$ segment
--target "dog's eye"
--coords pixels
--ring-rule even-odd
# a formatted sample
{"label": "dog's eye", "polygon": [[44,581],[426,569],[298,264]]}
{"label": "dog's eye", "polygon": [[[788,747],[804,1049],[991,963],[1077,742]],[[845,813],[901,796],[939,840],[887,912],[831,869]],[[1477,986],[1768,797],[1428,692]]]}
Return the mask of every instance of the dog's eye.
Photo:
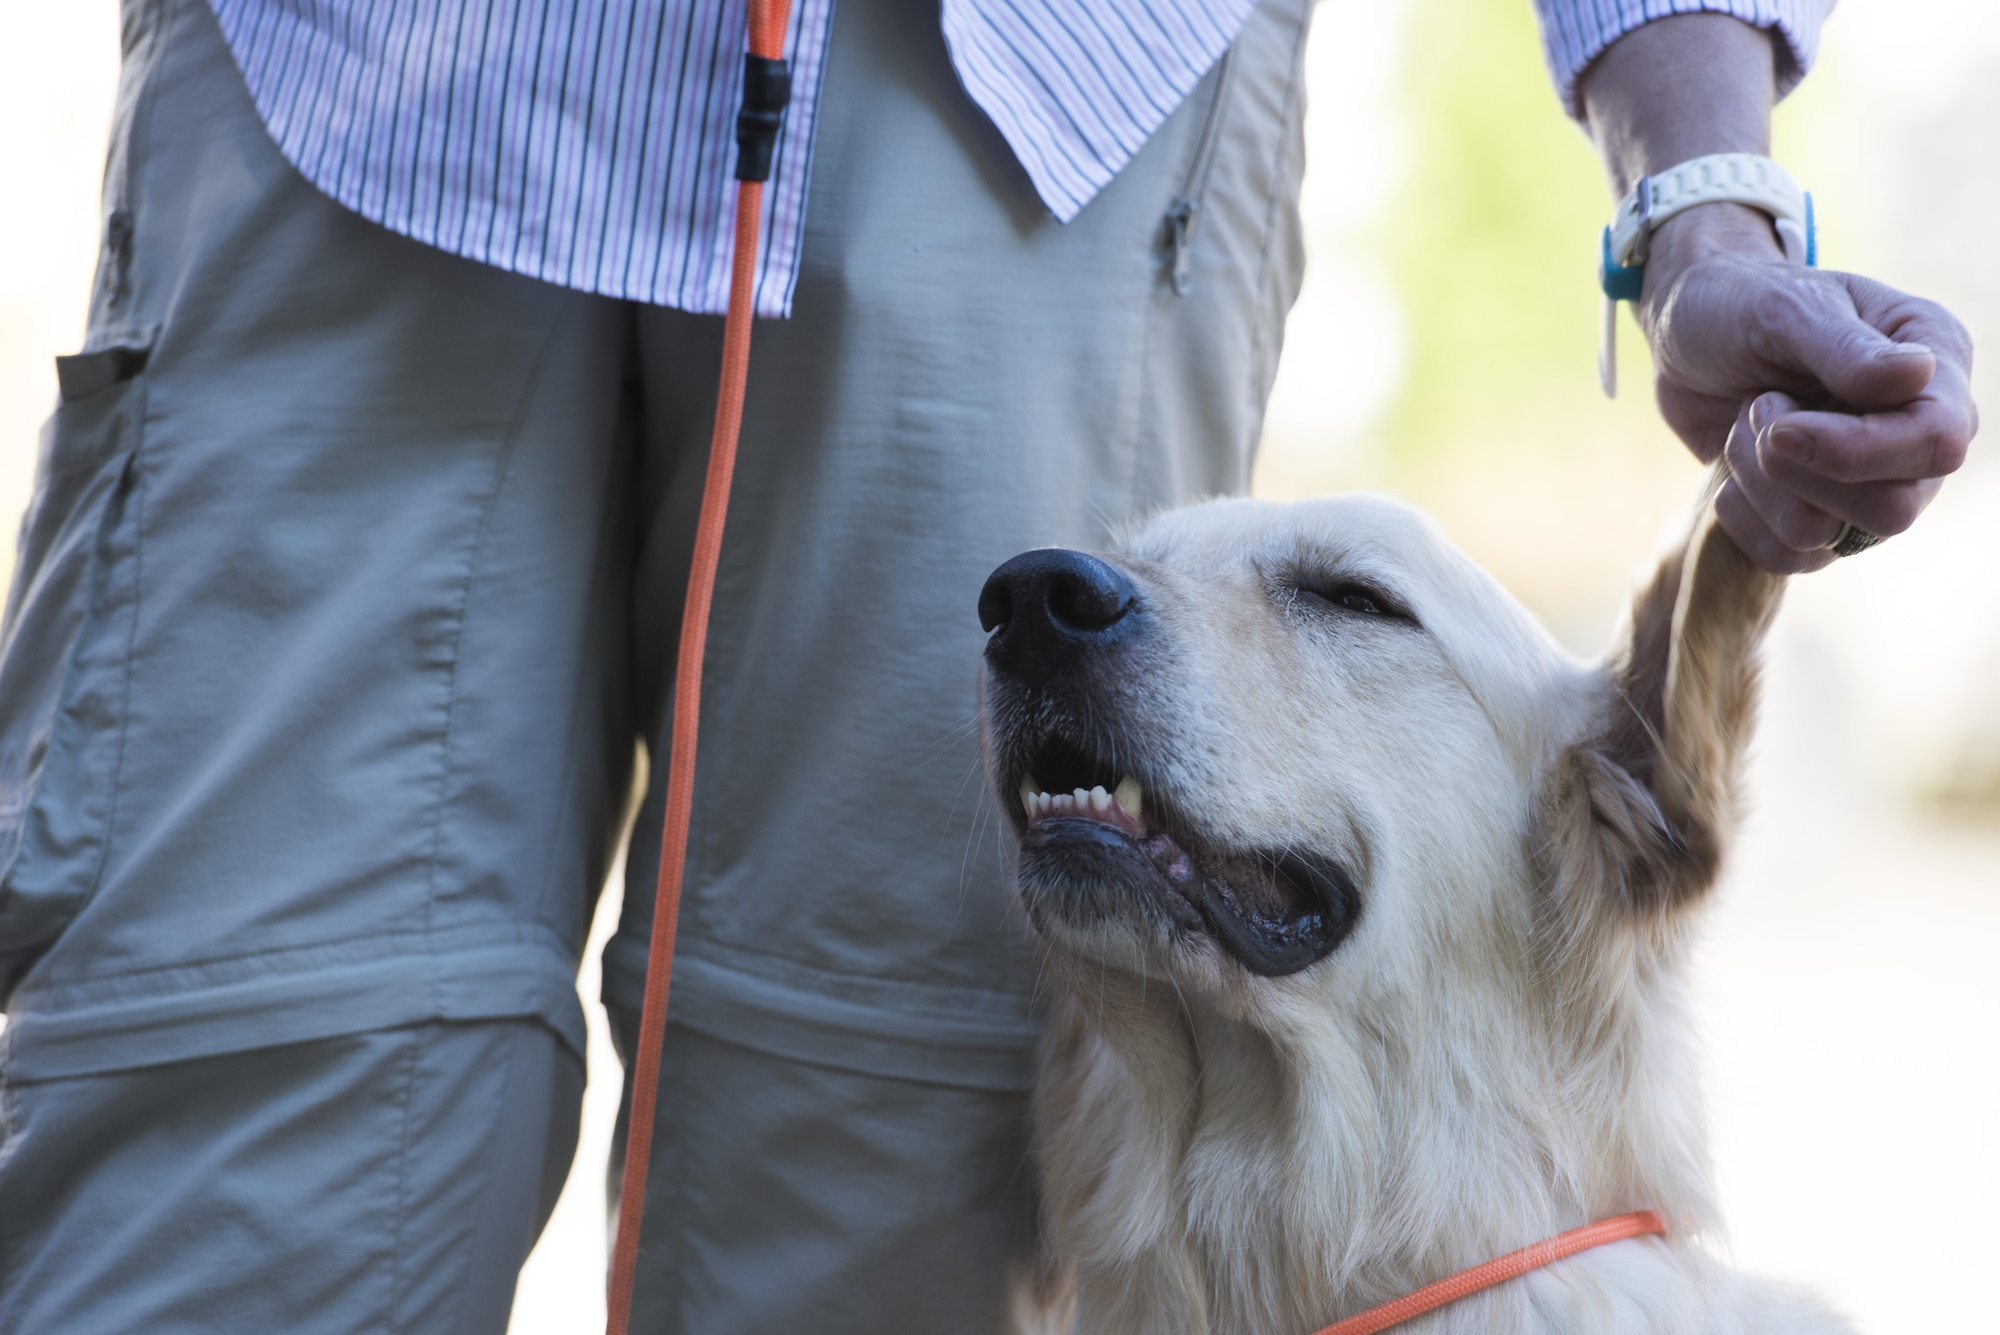
{"label": "dog's eye", "polygon": [[1340,582],[1324,584],[1301,583],[1294,586],[1295,594],[1305,600],[1362,615],[1414,623],[1414,617],[1380,590],[1356,582]]}
{"label": "dog's eye", "polygon": [[1357,589],[1349,589],[1338,596],[1337,601],[1339,605],[1352,611],[1375,615],[1384,615],[1384,610],[1372,596]]}

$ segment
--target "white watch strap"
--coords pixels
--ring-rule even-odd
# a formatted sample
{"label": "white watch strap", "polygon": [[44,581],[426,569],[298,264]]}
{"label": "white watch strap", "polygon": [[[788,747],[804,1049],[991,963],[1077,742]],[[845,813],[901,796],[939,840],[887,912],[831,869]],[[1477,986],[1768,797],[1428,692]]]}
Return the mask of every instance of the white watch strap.
{"label": "white watch strap", "polygon": [[1612,261],[1624,266],[1644,262],[1652,231],[1671,218],[1691,208],[1710,203],[1741,203],[1770,215],[1788,257],[1796,263],[1806,263],[1806,206],[1804,193],[1785,168],[1765,156],[1727,152],[1693,159],[1644,178],[1620,203],[1612,221]]}

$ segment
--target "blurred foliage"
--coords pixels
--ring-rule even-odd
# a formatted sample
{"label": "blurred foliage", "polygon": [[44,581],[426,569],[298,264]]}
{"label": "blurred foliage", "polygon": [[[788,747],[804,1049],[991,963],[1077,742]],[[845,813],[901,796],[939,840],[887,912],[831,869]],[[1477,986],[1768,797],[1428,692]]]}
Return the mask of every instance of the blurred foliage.
{"label": "blurred foliage", "polygon": [[[1609,213],[1608,191],[1590,145],[1575,123],[1562,114],[1547,76],[1529,0],[1413,0],[1399,112],[1407,128],[1410,170],[1388,213],[1383,248],[1406,312],[1410,334],[1406,383],[1385,427],[1386,443],[1401,463],[1413,463],[1456,442],[1531,435],[1530,420],[1547,421],[1552,405],[1564,419],[1592,406],[1598,314],[1594,277],[1595,222]],[[1645,397],[1644,365],[1627,358],[1628,393]],[[1636,342],[1636,332],[1626,320],[1620,341]]]}

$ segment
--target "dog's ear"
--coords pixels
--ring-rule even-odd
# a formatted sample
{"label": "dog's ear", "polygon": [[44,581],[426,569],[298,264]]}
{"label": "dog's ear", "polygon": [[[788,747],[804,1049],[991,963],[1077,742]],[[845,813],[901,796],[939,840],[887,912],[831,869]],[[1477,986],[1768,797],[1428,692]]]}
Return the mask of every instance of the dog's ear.
{"label": "dog's ear", "polygon": [[1587,917],[1621,909],[1652,918],[1690,902],[1714,883],[1737,816],[1737,789],[1756,704],[1759,647],[1779,604],[1784,580],[1755,567],[1716,521],[1713,500],[1723,475],[1716,472],[1686,545],[1666,558],[1636,596],[1617,649],[1608,661],[1599,717],[1589,736],[1562,755],[1544,793],[1543,831],[1558,893],[1575,910],[1577,896],[1589,897]]}

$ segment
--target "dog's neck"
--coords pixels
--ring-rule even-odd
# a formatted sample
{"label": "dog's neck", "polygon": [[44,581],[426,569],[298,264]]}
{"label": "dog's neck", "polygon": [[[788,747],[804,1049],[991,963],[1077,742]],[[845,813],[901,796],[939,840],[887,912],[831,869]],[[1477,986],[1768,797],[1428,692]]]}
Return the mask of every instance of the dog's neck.
{"label": "dog's neck", "polygon": [[1637,1208],[1659,1209],[1679,1221],[1710,1219],[1705,1160],[1671,981],[1623,978],[1622,985],[1654,992],[1601,1006],[1590,1023],[1615,1027],[1615,1042],[1592,1041],[1598,1066],[1564,1058],[1562,1027],[1511,996],[1458,992],[1442,1012],[1384,1010],[1369,1031],[1301,1033],[1232,1019],[1164,984],[1106,975],[1062,980],[1059,970],[1039,1106],[1051,1242],[1072,1262],[1087,1329],[1106,1331],[1309,1332],[1333,1314],[1369,1306],[1586,1220]]}

